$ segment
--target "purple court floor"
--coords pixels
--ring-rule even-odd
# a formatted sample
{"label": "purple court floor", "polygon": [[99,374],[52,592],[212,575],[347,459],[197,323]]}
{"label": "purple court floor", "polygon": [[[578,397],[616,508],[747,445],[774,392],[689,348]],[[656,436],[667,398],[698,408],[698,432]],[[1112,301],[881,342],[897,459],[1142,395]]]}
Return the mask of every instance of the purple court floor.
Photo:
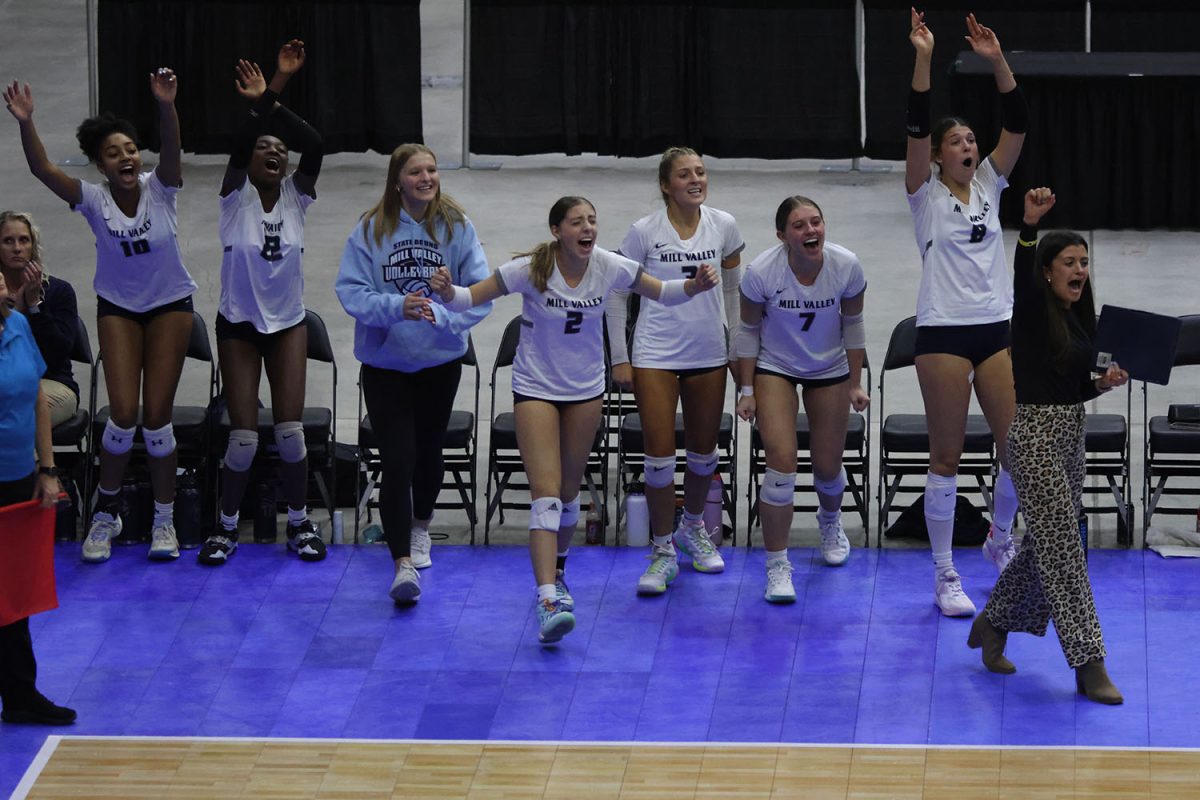
{"label": "purple court floor", "polygon": [[[386,596],[392,565],[385,546],[334,547],[323,564],[300,563],[280,546],[248,545],[223,568],[202,568],[188,552],[176,563],[150,563],[141,548],[117,548],[107,565],[82,565],[75,546],[58,547],[59,608],[31,620],[44,694],[79,710],[79,723],[62,729],[0,724],[0,797],[11,792],[49,733],[121,735],[948,744],[1179,747],[1200,745],[1200,705],[1193,690],[1200,649],[1200,562],[1140,551],[1092,550],[1091,572],[1109,651],[1108,669],[1127,700],[1121,707],[1101,707],[1079,698],[1055,639],[1013,635],[1007,652],[1020,671],[1008,677],[989,674],[965,644],[970,621],[940,618],[933,604],[928,551],[855,549],[846,567],[828,569],[811,549],[793,549],[798,603],[782,608],[763,603],[764,552],[726,547],[727,571],[709,576],[685,568],[665,597],[639,599],[633,591],[645,554],[628,548],[573,548],[568,571],[579,626],[553,649],[537,644],[531,573],[524,548],[436,546],[433,567],[422,572],[423,598],[414,608],[395,608]],[[966,588],[980,607],[995,580],[994,569],[973,548],[955,553]]]}

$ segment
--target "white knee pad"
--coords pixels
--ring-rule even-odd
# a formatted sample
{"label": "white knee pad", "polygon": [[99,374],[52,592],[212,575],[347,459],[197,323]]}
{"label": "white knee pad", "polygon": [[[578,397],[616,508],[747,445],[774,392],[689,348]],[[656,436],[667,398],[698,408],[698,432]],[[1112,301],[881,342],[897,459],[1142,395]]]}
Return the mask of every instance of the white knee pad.
{"label": "white knee pad", "polygon": [[531,530],[541,530],[556,531],[560,529],[563,510],[561,500],[556,497],[542,497],[532,500],[529,526]]}
{"label": "white knee pad", "polygon": [[279,423],[274,426],[274,437],[280,459],[286,463],[296,463],[302,461],[307,454],[302,423],[297,421]]}
{"label": "white knee pad", "polygon": [[769,505],[783,507],[793,505],[796,477],[796,473],[783,473],[767,467],[759,495],[759,501]]}
{"label": "white knee pad", "polygon": [[718,462],[718,452],[715,447],[712,452],[707,454],[696,453],[690,450],[686,452],[687,467],[692,473],[703,476],[711,476],[716,469]]}
{"label": "white knee pad", "polygon": [[149,429],[143,426],[142,432],[148,456],[156,458],[163,458],[172,454],[176,448],[176,442],[173,431],[172,423],[168,423],[157,429]]}
{"label": "white knee pad", "polygon": [[836,496],[842,494],[845,488],[847,480],[844,467],[833,479],[827,480],[823,480],[819,478],[814,474],[814,487],[818,493],[827,496]]}
{"label": "white knee pad", "polygon": [[128,452],[132,447],[135,428],[123,428],[116,425],[111,418],[107,421],[102,438],[102,446],[105,451],[113,455],[122,455]]}
{"label": "white knee pad", "polygon": [[945,476],[929,473],[924,493],[924,513],[927,518],[933,520],[953,520],[956,504],[956,476]]}
{"label": "white knee pad", "polygon": [[228,469],[235,472],[245,472],[250,469],[256,454],[258,445],[258,436],[257,431],[242,429],[231,430],[224,458],[224,466]]}
{"label": "white knee pad", "polygon": [[675,456],[666,456],[658,457],[646,456],[644,460],[644,477],[646,485],[653,488],[664,488],[674,484]]}
{"label": "white knee pad", "polygon": [[580,499],[581,495],[577,494],[574,499],[564,504],[563,505],[560,517],[559,526],[561,528],[575,525],[578,521],[580,509]]}

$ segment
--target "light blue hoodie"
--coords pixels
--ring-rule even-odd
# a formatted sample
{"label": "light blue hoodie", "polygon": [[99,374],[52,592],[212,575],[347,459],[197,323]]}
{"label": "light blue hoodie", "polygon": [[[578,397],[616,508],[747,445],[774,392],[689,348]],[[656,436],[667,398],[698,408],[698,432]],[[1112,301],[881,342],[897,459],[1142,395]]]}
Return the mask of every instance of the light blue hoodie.
{"label": "light blue hoodie", "polygon": [[355,319],[354,355],[362,364],[409,373],[449,362],[465,354],[469,329],[491,312],[490,302],[461,313],[450,312],[437,302],[431,305],[436,322],[403,319],[404,296],[414,291],[429,297],[429,279],[439,266],[448,267],[455,285],[470,286],[491,274],[475,230],[469,220],[455,227],[453,238],[448,236],[444,223],[438,220],[437,232],[440,244],[433,242],[423,226],[401,209],[396,231],[384,237],[382,247],[375,246],[373,219],[367,231],[359,221],[346,243],[335,285],[336,294],[346,311]]}

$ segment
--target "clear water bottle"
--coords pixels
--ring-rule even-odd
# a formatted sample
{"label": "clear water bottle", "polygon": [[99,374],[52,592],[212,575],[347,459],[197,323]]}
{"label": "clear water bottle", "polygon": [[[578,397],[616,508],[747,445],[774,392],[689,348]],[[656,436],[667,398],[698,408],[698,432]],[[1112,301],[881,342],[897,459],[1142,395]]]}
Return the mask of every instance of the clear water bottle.
{"label": "clear water bottle", "polygon": [[644,547],[649,544],[650,532],[648,508],[646,498],[639,483],[631,486],[625,499],[626,527],[626,536],[627,544],[632,547]]}
{"label": "clear water bottle", "polygon": [[714,545],[719,548],[723,543],[724,536],[723,529],[723,483],[720,475],[714,472],[709,488],[703,513],[703,519],[705,527]]}
{"label": "clear water bottle", "polygon": [[586,518],[585,540],[587,545],[599,545],[604,543],[604,531],[601,514],[597,504],[593,502],[589,508]]}

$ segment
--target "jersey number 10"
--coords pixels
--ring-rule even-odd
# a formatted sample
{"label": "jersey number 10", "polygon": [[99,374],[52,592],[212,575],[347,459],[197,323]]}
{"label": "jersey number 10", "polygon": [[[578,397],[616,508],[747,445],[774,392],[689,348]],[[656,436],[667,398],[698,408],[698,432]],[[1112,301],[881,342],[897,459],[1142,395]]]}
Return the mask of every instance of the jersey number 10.
{"label": "jersey number 10", "polygon": [[123,240],[120,243],[123,252],[126,257],[130,257],[136,255],[145,254],[150,252],[150,246],[148,240],[142,239],[136,239],[131,241]]}

